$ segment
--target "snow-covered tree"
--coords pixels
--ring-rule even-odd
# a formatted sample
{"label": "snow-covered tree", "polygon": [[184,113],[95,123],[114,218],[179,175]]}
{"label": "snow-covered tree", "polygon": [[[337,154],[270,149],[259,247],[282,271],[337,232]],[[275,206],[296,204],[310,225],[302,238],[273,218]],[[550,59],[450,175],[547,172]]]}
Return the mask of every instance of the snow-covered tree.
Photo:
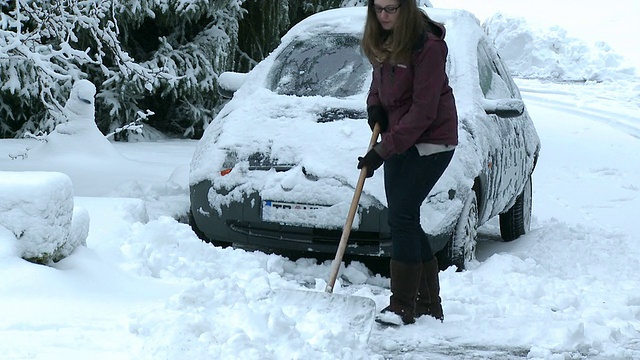
{"label": "snow-covered tree", "polygon": [[166,134],[196,138],[216,114],[219,98],[216,88],[217,75],[225,70],[248,71],[274,49],[282,35],[294,24],[313,13],[331,8],[366,4],[365,0],[53,0],[0,0],[0,137],[17,137],[28,133],[51,132],[57,124],[65,121],[62,102],[69,96],[73,82],[86,78],[96,85],[96,121],[102,133],[117,133],[114,137],[126,138],[127,131],[117,131],[139,119],[139,114],[155,114],[144,118],[146,124]]}
{"label": "snow-covered tree", "polygon": [[135,120],[137,111],[152,108],[159,116],[150,123],[171,132],[181,131],[187,136],[192,133],[195,123],[210,121],[216,103],[215,80],[219,71],[229,66],[230,55],[235,47],[238,22],[245,10],[241,8],[242,0],[181,0],[152,1],[142,0],[56,0],[52,1],[0,0],[2,10],[0,21],[0,120],[0,135],[4,137],[20,135],[27,132],[50,131],[63,120],[61,100],[67,98],[74,80],[88,78],[98,87],[96,120],[101,129],[106,132]]}
{"label": "snow-covered tree", "polygon": [[[136,98],[136,107],[129,107],[133,112],[148,108],[156,114],[150,118],[150,124],[164,132],[190,137],[213,119],[218,99],[216,80],[219,73],[233,66],[232,56],[237,45],[238,21],[247,11],[240,7],[245,0],[180,0],[155,1],[151,0],[121,0],[119,15],[122,44],[146,68],[152,69],[156,68],[172,75],[168,78],[156,77],[152,83],[147,83],[142,77],[132,84],[126,76],[119,75],[117,81]],[[118,104],[128,100],[117,86],[110,95]],[[101,94],[107,104],[111,100]],[[128,116],[126,120],[131,121],[134,116]]]}
{"label": "snow-covered tree", "polygon": [[313,14],[327,9],[365,4],[367,0],[247,0],[242,7],[248,10],[239,23],[238,44],[237,50],[234,55],[234,66],[233,70],[243,72],[250,70],[256,63],[263,59],[279,44],[280,38],[286,31],[298,22]]}

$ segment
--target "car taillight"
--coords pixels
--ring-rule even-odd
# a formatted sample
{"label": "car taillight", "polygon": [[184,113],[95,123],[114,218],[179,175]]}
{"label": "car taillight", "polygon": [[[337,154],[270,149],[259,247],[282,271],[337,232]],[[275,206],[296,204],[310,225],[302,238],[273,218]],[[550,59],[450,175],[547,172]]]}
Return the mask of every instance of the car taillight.
{"label": "car taillight", "polygon": [[224,161],[221,167],[220,174],[221,176],[225,176],[229,174],[237,163],[238,161],[236,151],[226,150],[226,156]]}

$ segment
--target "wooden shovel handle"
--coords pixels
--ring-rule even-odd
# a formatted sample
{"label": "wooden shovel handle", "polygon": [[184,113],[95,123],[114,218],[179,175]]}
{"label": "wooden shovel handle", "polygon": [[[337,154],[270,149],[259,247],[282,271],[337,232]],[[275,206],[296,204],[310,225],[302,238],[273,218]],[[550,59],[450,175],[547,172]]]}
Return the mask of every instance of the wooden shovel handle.
{"label": "wooden shovel handle", "polygon": [[[359,177],[345,224],[342,233],[338,248],[334,259],[332,263],[330,274],[325,290],[325,292],[332,293],[341,264],[348,240],[355,215],[363,188],[367,173],[367,168],[366,166],[361,169]],[[377,122],[374,127],[367,151],[371,150],[376,143],[380,132],[380,126]]]}

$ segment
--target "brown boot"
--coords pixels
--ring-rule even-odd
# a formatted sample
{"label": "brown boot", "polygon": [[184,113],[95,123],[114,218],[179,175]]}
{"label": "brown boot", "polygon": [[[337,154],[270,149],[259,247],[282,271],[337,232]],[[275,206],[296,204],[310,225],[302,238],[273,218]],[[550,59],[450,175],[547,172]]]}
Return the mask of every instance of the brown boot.
{"label": "brown boot", "polygon": [[395,325],[410,324],[415,322],[415,302],[421,277],[422,268],[422,264],[403,263],[392,259],[390,263],[391,283],[391,288],[392,294],[390,298],[390,305],[383,310],[376,320],[377,322],[388,325]]}
{"label": "brown boot", "polygon": [[435,257],[430,261],[422,264],[422,275],[416,301],[416,318],[425,315],[429,315],[442,321],[444,320],[443,311],[439,294],[440,290],[439,279],[439,269],[437,259]]}
{"label": "brown boot", "polygon": [[423,269],[416,300],[416,307],[415,314],[416,318],[426,315],[431,315],[431,301],[429,289],[426,278],[424,269]]}

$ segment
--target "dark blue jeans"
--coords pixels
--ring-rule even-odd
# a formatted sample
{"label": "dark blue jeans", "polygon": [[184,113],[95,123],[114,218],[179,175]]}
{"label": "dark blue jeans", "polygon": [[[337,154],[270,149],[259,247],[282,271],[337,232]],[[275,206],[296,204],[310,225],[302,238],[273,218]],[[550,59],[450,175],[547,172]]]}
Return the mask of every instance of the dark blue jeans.
{"label": "dark blue jeans", "polygon": [[433,254],[426,234],[423,230],[420,223],[420,209],[421,205],[445,170],[452,158],[454,150],[434,154],[427,156],[420,156],[416,148],[413,146],[404,153],[390,157],[384,164],[384,179],[388,208],[388,220],[390,228],[392,243],[392,259],[405,263],[420,263],[432,260]]}

